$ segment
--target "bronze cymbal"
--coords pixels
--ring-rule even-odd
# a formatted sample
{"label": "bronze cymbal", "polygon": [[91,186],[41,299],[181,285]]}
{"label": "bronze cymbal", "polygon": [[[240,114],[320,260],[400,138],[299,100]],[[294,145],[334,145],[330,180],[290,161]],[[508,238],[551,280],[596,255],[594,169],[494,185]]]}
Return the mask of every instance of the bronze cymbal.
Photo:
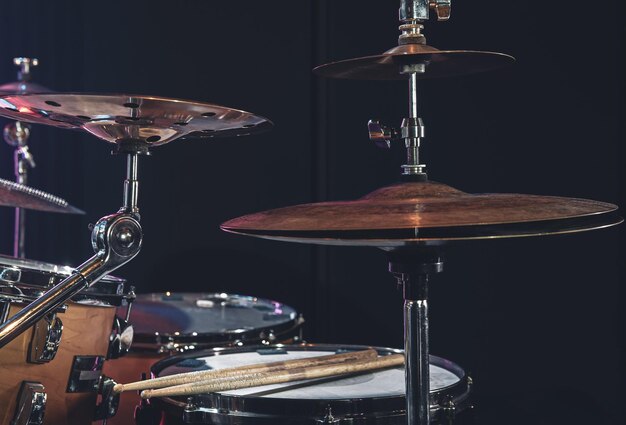
{"label": "bronze cymbal", "polygon": [[0,115],[22,121],[67,128],[80,128],[106,141],[119,144],[131,142],[142,144],[145,148],[165,144],[180,137],[201,134],[205,137],[240,136],[255,133],[269,129],[272,125],[271,121],[244,111],[212,104],[158,97],[115,94],[50,93],[44,94],[11,95],[0,97]]}
{"label": "bronze cymbal", "polygon": [[78,214],[85,214],[85,212],[68,204],[68,202],[61,198],[37,189],[0,178],[0,205],[4,206],[59,213]]}
{"label": "bronze cymbal", "polygon": [[477,73],[499,68],[515,61],[514,57],[501,53],[483,51],[461,50],[440,50],[424,44],[405,44],[393,48],[379,55],[349,59],[330,63],[318,66],[313,71],[318,75],[333,78],[370,80],[397,80],[409,78],[409,73],[403,72],[403,67],[410,65],[424,65],[424,72],[416,74],[419,79],[446,77]]}
{"label": "bronze cymbal", "polygon": [[271,239],[314,244],[395,247],[414,243],[453,240],[499,238],[568,233],[607,227],[623,221],[615,212],[618,208],[612,204],[582,199],[546,196],[513,194],[468,194],[440,183],[432,182],[399,183],[377,190],[355,201],[313,203],[281,208],[244,216],[223,223],[221,227],[224,231]]}

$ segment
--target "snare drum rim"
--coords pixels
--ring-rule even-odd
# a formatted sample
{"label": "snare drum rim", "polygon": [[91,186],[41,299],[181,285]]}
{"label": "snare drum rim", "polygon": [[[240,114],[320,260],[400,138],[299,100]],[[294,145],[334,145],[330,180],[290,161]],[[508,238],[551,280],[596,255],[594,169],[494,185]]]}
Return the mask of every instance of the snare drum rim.
{"label": "snare drum rim", "polygon": [[[405,396],[384,396],[365,398],[325,399],[301,399],[270,397],[225,395],[217,392],[189,397],[165,397],[153,399],[166,410],[170,410],[174,407],[185,410],[185,417],[203,421],[215,417],[234,416],[240,418],[288,418],[285,414],[285,405],[289,406],[291,411],[297,411],[299,420],[322,419],[327,406],[331,408],[333,416],[338,418],[347,417],[366,417],[375,418],[405,415]],[[284,349],[293,351],[304,350],[326,350],[330,351],[349,350],[353,351],[374,348],[381,354],[400,354],[404,351],[399,349],[358,345],[316,344],[302,344],[296,345],[276,344],[271,346],[253,346],[229,348],[219,348],[172,356],[155,363],[151,368],[151,376],[157,376],[163,369],[184,359],[246,352],[262,349]],[[455,363],[446,359],[431,355],[430,360],[432,364],[446,369],[459,377],[459,381],[450,385],[430,392],[430,407],[434,420],[440,415],[444,403],[451,401],[455,403],[457,413],[467,407],[471,381],[463,369]],[[187,409],[188,405],[194,405],[194,410]]]}
{"label": "snare drum rim", "polygon": [[[0,296],[6,295],[7,300],[13,297],[22,302],[29,302],[35,300],[47,290],[72,274],[74,268],[67,266],[61,266],[49,263],[0,255],[0,290],[4,289]],[[124,292],[125,279],[107,275],[95,284],[72,297],[72,301],[93,300],[103,301],[104,305],[119,306],[125,297]],[[19,279],[13,279],[19,275]]]}
{"label": "snare drum rim", "polygon": [[[199,350],[210,349],[222,344],[240,343],[249,345],[256,344],[272,344],[275,340],[280,341],[282,336],[286,336],[302,327],[304,320],[294,308],[286,304],[269,299],[245,295],[220,292],[181,292],[180,295],[204,297],[215,296],[220,296],[224,298],[237,298],[269,304],[279,304],[292,310],[288,320],[271,325],[257,327],[250,329],[230,330],[211,332],[188,332],[177,334],[157,332],[149,333],[135,331],[132,351],[142,353],[150,352],[157,353],[175,351],[183,353],[193,349],[193,354]],[[133,311],[137,311],[142,301],[148,300],[148,296],[160,295],[164,293],[137,294]]]}

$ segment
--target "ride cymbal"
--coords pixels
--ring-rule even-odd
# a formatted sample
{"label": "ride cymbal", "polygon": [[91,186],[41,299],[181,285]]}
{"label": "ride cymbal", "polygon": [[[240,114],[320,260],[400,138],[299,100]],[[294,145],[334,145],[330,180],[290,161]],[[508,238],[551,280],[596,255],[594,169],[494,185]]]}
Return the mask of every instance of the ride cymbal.
{"label": "ride cymbal", "polygon": [[505,66],[515,61],[514,57],[501,53],[483,51],[461,50],[440,50],[424,44],[405,44],[393,48],[379,55],[349,59],[325,64],[314,68],[313,72],[321,76],[333,78],[371,80],[399,80],[409,78],[410,70],[420,69],[416,76],[421,79],[457,76],[487,71]]}
{"label": "ride cymbal", "polygon": [[40,190],[13,182],[8,180],[0,179],[0,205],[4,206],[51,212],[73,214],[85,214],[85,212],[68,204],[68,202],[61,198]]}
{"label": "ride cymbal", "polygon": [[223,223],[220,228],[228,232],[285,241],[331,245],[352,245],[386,247],[396,247],[415,243],[451,240],[478,239],[530,236],[577,232],[611,226],[622,222],[622,218],[616,215],[617,206],[611,204],[584,199],[516,194],[468,194],[440,183],[432,182],[399,183],[377,190],[362,198],[354,201],[313,203],[281,208],[244,216]]}
{"label": "ride cymbal", "polygon": [[17,120],[66,128],[80,128],[106,141],[117,144],[130,143],[140,144],[144,148],[165,144],[180,137],[201,134],[205,137],[240,136],[256,133],[271,128],[272,123],[265,118],[243,111],[213,104],[158,97],[115,94],[50,93],[51,94],[10,95],[0,98],[0,114]]}

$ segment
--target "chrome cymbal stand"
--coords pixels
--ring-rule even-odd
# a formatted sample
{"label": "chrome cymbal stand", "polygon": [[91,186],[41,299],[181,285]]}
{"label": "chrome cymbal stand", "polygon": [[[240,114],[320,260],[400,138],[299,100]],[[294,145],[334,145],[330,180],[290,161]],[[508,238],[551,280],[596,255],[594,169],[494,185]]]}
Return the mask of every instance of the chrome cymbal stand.
{"label": "chrome cymbal stand", "polygon": [[[14,166],[16,181],[18,184],[27,185],[29,168],[35,168],[36,164],[28,146],[28,141],[30,134],[30,125],[19,121],[12,121],[4,127],[3,135],[6,143],[15,148],[14,155]],[[18,258],[25,258],[25,210],[22,208],[15,208],[14,236],[13,255]],[[29,58],[19,57],[13,59],[13,63],[19,67],[18,76],[18,82],[26,82],[30,80],[31,76],[30,72],[31,68],[38,65],[38,59],[34,58]],[[24,92],[25,85],[20,85],[20,93]]]}
{"label": "chrome cymbal stand", "polygon": [[[403,289],[404,301],[405,378],[406,382],[406,409],[408,425],[428,425],[430,421],[430,403],[429,399],[430,387],[429,363],[428,312],[427,292],[429,275],[443,270],[443,262],[438,251],[420,246],[420,247],[389,253],[389,271],[395,275]],[[427,64],[423,62],[401,64],[398,72],[409,76],[409,117],[403,120],[400,131],[382,125],[377,121],[368,121],[368,127],[370,138],[378,147],[389,148],[392,140],[403,140],[407,151],[407,161],[402,167],[402,179],[406,181],[422,181],[427,180],[425,165],[419,163],[419,152],[420,142],[424,135],[424,125],[418,115],[417,92],[417,82],[419,75],[425,72]],[[425,38],[421,31],[423,27],[422,22],[428,21],[430,8],[434,10],[438,20],[448,20],[450,15],[451,0],[401,0],[399,14],[401,34],[398,41],[400,45],[413,43],[424,44]]]}
{"label": "chrome cymbal stand", "polygon": [[118,212],[101,218],[92,229],[91,240],[95,254],[85,262],[74,270],[71,275],[50,289],[37,299],[25,307],[9,319],[0,325],[0,349],[56,308],[69,300],[72,296],[94,284],[99,280],[113,271],[131,260],[139,253],[142,243],[142,230],[139,222],[138,195],[138,164],[139,144],[128,143],[124,145],[126,149],[120,152],[127,155],[127,170],[124,185],[123,205]]}

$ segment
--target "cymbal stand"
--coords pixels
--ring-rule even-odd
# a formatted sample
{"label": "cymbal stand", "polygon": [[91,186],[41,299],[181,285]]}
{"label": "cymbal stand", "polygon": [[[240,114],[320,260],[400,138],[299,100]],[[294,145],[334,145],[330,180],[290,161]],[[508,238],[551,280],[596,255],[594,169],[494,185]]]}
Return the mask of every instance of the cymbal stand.
{"label": "cymbal stand", "polygon": [[[404,308],[405,377],[406,383],[406,412],[408,425],[428,425],[430,421],[430,395],[428,324],[428,281],[431,274],[441,272],[443,268],[443,260],[438,250],[424,246],[420,246],[389,252],[389,270],[397,279],[403,290]],[[382,125],[377,121],[368,121],[369,138],[379,147],[390,148],[390,141],[403,139],[407,153],[407,163],[402,166],[402,179],[406,181],[426,181],[427,177],[424,164],[420,164],[419,151],[421,140],[424,136],[424,125],[418,115],[417,92],[417,82],[419,75],[424,73],[428,64],[424,62],[400,64],[399,73],[408,75],[409,93],[409,117],[402,120],[400,131]],[[450,15],[451,0],[401,0],[399,14],[401,34],[398,41],[399,45],[415,43],[423,45],[426,41],[421,31],[424,26],[420,23],[429,19],[429,12],[431,8],[435,11],[438,20],[447,20]]]}
{"label": "cymbal stand", "polygon": [[[15,148],[14,155],[14,167],[16,180],[17,184],[28,185],[28,169],[37,167],[32,154],[29,150],[28,141],[30,134],[30,125],[19,121],[12,121],[4,127],[3,135],[6,143]],[[13,255],[18,258],[25,258],[25,210],[21,208],[15,208],[14,239]],[[31,76],[30,72],[31,68],[38,65],[38,59],[34,58],[29,58],[19,57],[13,59],[13,63],[19,67],[18,76],[18,81],[22,82],[26,82],[30,80]]]}
{"label": "cymbal stand", "polygon": [[0,325],[0,349],[56,308],[66,302],[74,295],[92,285],[105,276],[131,260],[139,253],[142,243],[142,230],[139,222],[138,195],[138,153],[140,149],[140,144],[134,144],[138,147],[134,150],[125,150],[127,157],[127,170],[124,185],[123,205],[118,212],[101,218],[92,229],[91,240],[95,254],[85,262],[75,269],[71,275],[50,289],[37,299],[25,307],[9,319]]}

